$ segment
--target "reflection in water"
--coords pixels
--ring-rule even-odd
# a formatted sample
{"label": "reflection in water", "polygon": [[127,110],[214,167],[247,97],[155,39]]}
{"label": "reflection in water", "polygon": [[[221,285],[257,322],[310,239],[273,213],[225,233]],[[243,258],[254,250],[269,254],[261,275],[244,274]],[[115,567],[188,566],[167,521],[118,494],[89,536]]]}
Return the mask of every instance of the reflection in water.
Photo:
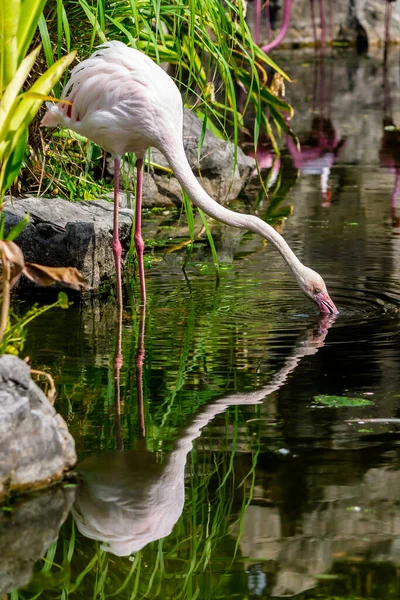
{"label": "reflection in water", "polygon": [[[70,521],[62,528],[56,552],[39,561],[31,586],[19,594],[24,599],[115,597],[119,600],[157,598],[177,600],[260,597],[297,593],[319,584],[307,597],[397,599],[399,590],[400,538],[400,470],[398,425],[400,381],[400,286],[400,236],[393,236],[387,201],[393,189],[393,175],[380,168],[379,151],[382,135],[382,52],[361,59],[350,51],[336,58],[331,118],[337,139],[348,139],[332,168],[331,178],[336,200],[327,212],[321,205],[319,178],[297,175],[283,157],[278,178],[269,193],[277,203],[283,199],[289,182],[296,182],[286,198],[295,210],[285,222],[285,237],[302,256],[326,271],[342,309],[321,350],[297,363],[293,348],[303,352],[298,336],[312,321],[307,300],[298,296],[284,265],[268,246],[261,249],[257,236],[228,233],[222,226],[214,227],[217,250],[223,249],[220,286],[216,289],[208,246],[200,241],[194,244],[188,270],[192,287],[186,286],[181,268],[185,252],[175,252],[163,258],[156,246],[147,275],[149,299],[146,321],[146,357],[142,363],[143,401],[146,412],[146,440],[141,440],[136,379],[140,355],[132,341],[139,337],[136,318],[123,323],[120,420],[125,452],[113,453],[117,436],[114,397],[114,303],[95,303],[32,321],[25,349],[37,365],[54,373],[58,390],[58,407],[69,423],[81,458],[103,452],[124,481],[93,457],[82,487],[82,507],[77,504],[83,525],[99,539],[129,553],[132,545],[174,528],[169,538],[149,544],[132,559],[116,557],[79,533],[72,537]],[[296,108],[294,131],[309,131],[313,116],[308,100],[314,96],[309,68],[311,55],[283,54],[277,57],[296,85],[290,86],[290,100]],[[181,518],[174,505],[169,523],[150,518],[158,496],[166,503],[159,483],[173,478],[174,456],[177,463],[186,461],[185,502]],[[218,409],[218,402],[240,389],[244,394],[261,389],[281,367],[289,373],[284,384],[261,403],[236,406],[214,417],[194,442],[189,441]],[[159,244],[177,229],[188,237],[174,213],[146,215],[147,236]],[[367,399],[373,403],[365,407],[320,405],[314,399],[319,395]],[[398,60],[393,51],[390,75],[393,122],[399,122]],[[182,503],[183,466],[179,464],[180,477],[173,494]],[[131,494],[139,499],[141,511],[135,513]],[[68,549],[75,545],[71,563],[65,561]],[[118,529],[119,517],[125,524],[125,532]],[[194,448],[189,455],[180,443]],[[261,215],[265,205],[254,208]],[[312,350],[309,339],[302,344]]]}
{"label": "reflection in water", "polygon": [[74,499],[75,488],[65,489],[59,486],[54,488],[18,501],[7,512],[2,506],[0,512],[0,597],[17,588],[27,585],[31,579],[34,563],[43,557],[49,547],[57,538],[60,528],[67,516]]}
{"label": "reflection in water", "polygon": [[315,59],[314,68],[314,87],[311,129],[307,136],[302,140],[300,149],[291,137],[287,135],[287,146],[292,157],[295,168],[300,169],[304,175],[320,175],[320,187],[323,200],[323,206],[329,206],[331,201],[331,195],[329,183],[329,177],[331,169],[345,145],[345,138],[338,139],[331,117],[331,111],[333,80],[333,63],[329,65],[328,80],[328,86],[326,86],[326,76],[324,55],[320,55],[319,60]]}
{"label": "reflection in water", "polygon": [[395,180],[392,194],[391,207],[392,227],[398,229],[400,225],[400,215],[398,210],[398,206],[400,190],[400,131],[396,126],[393,117],[390,77],[388,71],[388,49],[390,41],[390,17],[391,3],[386,0],[385,39],[384,61],[383,68],[384,112],[383,121],[383,135],[379,154],[381,166],[395,173]]}
{"label": "reflection in water", "polygon": [[[314,354],[323,346],[329,329],[335,320],[334,315],[319,318],[315,328],[310,329],[298,339],[294,350],[268,384],[253,392],[231,394],[210,402],[191,417],[189,424],[180,431],[172,450],[160,464],[155,454],[147,450],[106,453],[86,459],[78,467],[82,477],[73,510],[74,518],[81,533],[90,538],[103,541],[103,549],[119,556],[125,556],[136,552],[151,542],[169,535],[182,512],[184,504],[184,480],[186,460],[194,441],[209,422],[231,406],[259,404],[284,384],[288,376],[297,366],[302,357]],[[139,348],[143,347],[143,338],[139,336]],[[142,389],[142,380],[138,378],[138,388]],[[138,355],[140,361],[143,355],[141,351]]]}

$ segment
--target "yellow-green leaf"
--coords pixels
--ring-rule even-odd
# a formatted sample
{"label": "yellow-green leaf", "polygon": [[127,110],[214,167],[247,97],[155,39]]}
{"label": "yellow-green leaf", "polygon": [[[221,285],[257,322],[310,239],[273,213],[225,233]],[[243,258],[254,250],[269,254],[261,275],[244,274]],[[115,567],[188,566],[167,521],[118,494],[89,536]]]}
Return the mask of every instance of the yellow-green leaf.
{"label": "yellow-green leaf", "polygon": [[69,101],[64,99],[56,98],[55,97],[43,94],[37,92],[27,91],[20,95],[19,98],[27,98],[44,101],[50,101],[55,103],[59,103],[68,104],[72,106],[72,102]]}
{"label": "yellow-green leaf", "polygon": [[0,142],[5,138],[5,133],[8,129],[8,123],[12,113],[13,105],[17,99],[19,93],[35,62],[40,50],[40,46],[32,51],[22,62],[15,75],[6,88],[1,99],[0,108]]}
{"label": "yellow-green leaf", "polygon": [[17,34],[20,15],[21,4],[20,0],[1,0],[0,3],[0,94],[7,86],[14,76],[18,65],[17,59],[18,55],[17,50]]}
{"label": "yellow-green leaf", "polygon": [[[42,103],[41,99],[24,98],[18,105],[10,121],[10,127],[11,131],[15,132],[12,143],[11,152],[15,146],[16,141],[15,138],[22,134],[23,130],[26,129],[36,114]],[[34,94],[38,93],[42,95],[47,95],[61,76],[66,68],[75,58],[76,52],[74,51],[60,59],[45,72],[31,87],[30,92]]]}
{"label": "yellow-green leaf", "polygon": [[[21,4],[21,11],[19,20],[17,36],[18,42],[18,62],[20,62],[27,52],[37,27],[38,21],[41,14],[46,3],[46,0],[24,0]],[[4,0],[7,2],[10,0]]]}

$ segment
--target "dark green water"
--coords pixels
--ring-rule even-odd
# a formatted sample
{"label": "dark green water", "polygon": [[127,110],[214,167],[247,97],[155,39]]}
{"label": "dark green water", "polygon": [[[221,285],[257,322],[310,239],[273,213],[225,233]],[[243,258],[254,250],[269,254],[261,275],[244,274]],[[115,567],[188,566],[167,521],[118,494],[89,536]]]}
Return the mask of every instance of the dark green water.
{"label": "dark green water", "polygon": [[[341,314],[335,319],[320,319],[313,305],[301,294],[277,252],[254,235],[241,235],[222,226],[214,230],[222,266],[221,279],[217,286],[206,242],[196,245],[185,278],[181,268],[185,253],[148,252],[147,278],[149,301],[145,323],[127,294],[123,325],[120,410],[117,403],[114,362],[117,337],[115,300],[98,300],[64,311],[50,312],[31,324],[26,350],[36,367],[52,372],[58,388],[57,406],[73,433],[81,461],[79,486],[58,488],[16,506],[0,523],[0,545],[19,559],[1,564],[0,590],[12,591],[10,599],[57,598],[156,598],[167,599],[264,598],[297,595],[306,598],[397,598],[399,593],[400,535],[400,412],[400,240],[394,191],[397,160],[393,151],[390,165],[382,122],[386,107],[380,56],[364,59],[338,57],[325,65],[323,102],[312,102],[316,93],[312,56],[296,61],[283,53],[280,63],[299,84],[291,99],[298,111],[292,125],[303,140],[315,139],[314,115],[323,113],[337,136],[328,149],[301,157],[301,170],[294,170],[289,155],[282,160],[281,175],[294,184],[279,206],[293,205],[293,214],[284,223],[283,234],[301,259],[323,275]],[[393,121],[397,120],[399,66],[395,60],[389,70]],[[261,216],[269,209],[266,200],[258,207]],[[270,190],[279,199],[279,180]],[[328,167],[330,194],[324,188]]]}

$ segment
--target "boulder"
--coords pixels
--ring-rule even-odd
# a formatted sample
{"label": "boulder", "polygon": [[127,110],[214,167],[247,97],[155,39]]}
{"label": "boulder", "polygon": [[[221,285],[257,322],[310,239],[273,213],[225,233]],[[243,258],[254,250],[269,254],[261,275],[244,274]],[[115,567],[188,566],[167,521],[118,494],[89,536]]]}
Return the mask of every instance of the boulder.
{"label": "boulder", "polygon": [[0,500],[10,493],[31,490],[46,486],[61,479],[66,471],[74,466],[76,462],[75,444],[65,422],[55,410],[39,387],[31,379],[29,366],[16,356],[4,355],[0,359]]}
{"label": "boulder", "polygon": [[[6,230],[10,229],[28,213],[31,221],[16,239],[16,243],[22,248],[26,261],[51,266],[65,267],[70,266],[77,267],[83,274],[91,288],[97,289],[101,283],[114,277],[114,260],[112,252],[113,204],[103,200],[74,203],[59,198],[49,199],[30,197],[16,200],[4,209],[6,220]],[[132,211],[128,209],[120,209],[119,231],[122,247],[126,252],[129,247],[130,234],[132,223]]]}
{"label": "boulder", "polygon": [[[332,5],[334,38],[356,44],[360,43],[366,48],[368,44],[373,45],[383,44],[385,36],[385,0],[330,0]],[[280,47],[287,47],[308,44],[312,44],[314,40],[311,15],[311,0],[296,0],[292,5],[289,29]],[[280,29],[282,22],[283,7],[285,0],[275,0],[271,3],[272,33],[269,39],[268,38],[264,15],[262,15],[260,41],[262,45],[275,38]],[[391,41],[400,43],[400,2],[392,2]],[[254,21],[255,1],[248,4],[247,20],[252,30],[254,30]],[[320,35],[319,3],[314,2],[316,16],[317,34]],[[325,2],[325,18],[327,26],[327,38],[329,41],[329,19],[328,2]]]}
{"label": "boulder", "polygon": [[75,488],[71,487],[64,489],[61,485],[37,494],[21,499],[11,507],[11,511],[0,511],[0,598],[16,589],[28,585],[31,579],[35,562],[44,556],[49,547],[57,538],[60,528],[67,516],[75,496]]}

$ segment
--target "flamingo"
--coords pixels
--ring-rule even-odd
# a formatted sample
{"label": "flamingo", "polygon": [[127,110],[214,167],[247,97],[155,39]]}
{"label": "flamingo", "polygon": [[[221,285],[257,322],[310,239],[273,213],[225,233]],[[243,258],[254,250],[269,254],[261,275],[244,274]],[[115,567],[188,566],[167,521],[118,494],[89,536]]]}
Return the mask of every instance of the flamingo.
{"label": "flamingo", "polygon": [[255,232],[274,244],[291,270],[301,290],[318,305],[320,312],[325,314],[338,312],[327,291],[325,283],[319,274],[302,264],[282,236],[269,225],[256,216],[234,212],[220,205],[208,195],[197,180],[191,169],[186,156],[183,143],[183,105],[179,90],[169,75],[146,55],[118,41],[109,41],[98,47],[94,54],[75,67],[61,97],[66,103],[47,104],[47,111],[42,121],[42,126],[59,126],[69,128],[93,141],[113,156],[115,169],[113,251],[116,269],[118,305],[122,306],[121,260],[122,249],[118,235],[118,210],[119,174],[122,155],[127,152],[135,152],[137,159],[137,173],[134,240],[138,258],[141,299],[143,305],[146,301],[146,294],[143,259],[144,243],[141,232],[142,181],[144,155],[149,147],[154,147],[163,153],[180,184],[196,206],[212,217],[226,224]]}

